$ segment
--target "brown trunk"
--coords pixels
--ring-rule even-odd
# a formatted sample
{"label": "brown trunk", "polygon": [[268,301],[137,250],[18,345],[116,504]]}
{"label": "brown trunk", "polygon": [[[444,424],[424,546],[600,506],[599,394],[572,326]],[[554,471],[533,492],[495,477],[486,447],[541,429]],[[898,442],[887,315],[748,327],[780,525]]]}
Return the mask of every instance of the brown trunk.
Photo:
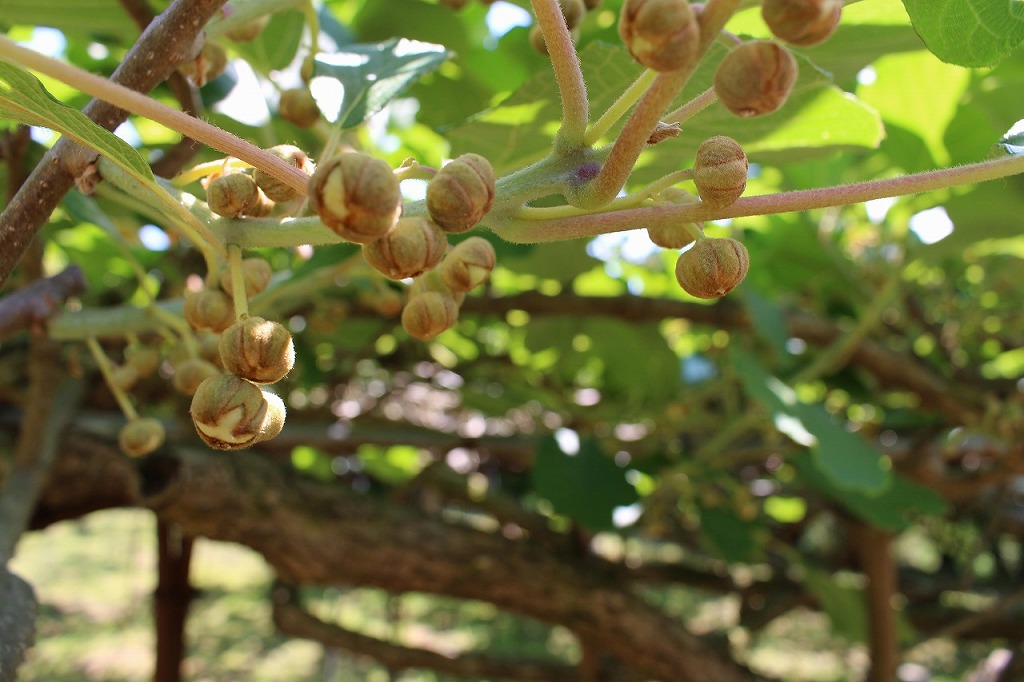
{"label": "brown trunk", "polygon": [[189,570],[192,548],[192,539],[183,535],[177,527],[159,520],[157,526],[158,568],[158,581],[154,597],[154,619],[156,635],[156,656],[154,682],[180,682],[186,644],[185,629],[188,610],[193,594],[189,581]]}
{"label": "brown trunk", "polygon": [[862,569],[868,579],[867,594],[869,645],[871,666],[866,682],[896,682],[900,655],[897,627],[897,612],[893,605],[893,597],[897,592],[897,570],[891,554],[892,535],[868,525],[855,521],[851,526],[853,537],[860,559]]}

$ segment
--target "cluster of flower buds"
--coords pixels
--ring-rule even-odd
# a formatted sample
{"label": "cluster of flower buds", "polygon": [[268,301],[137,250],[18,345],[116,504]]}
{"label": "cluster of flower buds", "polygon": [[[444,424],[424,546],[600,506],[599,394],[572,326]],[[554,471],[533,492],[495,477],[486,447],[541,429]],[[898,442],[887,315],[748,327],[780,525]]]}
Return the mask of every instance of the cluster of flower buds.
{"label": "cluster of flower buds", "polygon": [[700,30],[697,17],[687,0],[626,0],[623,4],[618,28],[620,36],[631,55],[637,62],[653,70],[661,72],[674,71],[694,66],[700,54]]}
{"label": "cluster of flower buds", "polygon": [[[269,215],[277,203],[290,201],[300,196],[293,188],[261,169],[255,169],[251,172],[229,169],[205,178],[203,182],[206,192],[207,204],[214,213],[227,218],[252,217],[263,217]],[[310,176],[316,167],[303,151],[291,145],[278,145],[266,150]]]}

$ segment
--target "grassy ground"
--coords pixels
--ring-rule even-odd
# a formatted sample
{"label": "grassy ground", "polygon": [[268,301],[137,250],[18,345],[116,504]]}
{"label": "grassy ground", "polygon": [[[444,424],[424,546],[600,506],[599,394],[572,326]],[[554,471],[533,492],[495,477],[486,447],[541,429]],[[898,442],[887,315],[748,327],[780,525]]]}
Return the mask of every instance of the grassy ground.
{"label": "grassy ground", "polygon": [[[38,626],[38,640],[18,682],[132,682],[150,679],[153,661],[149,600],[155,581],[155,525],[151,513],[137,510],[118,510],[94,514],[80,521],[63,523],[23,538],[12,568],[35,586],[42,606]],[[186,678],[195,682],[301,682],[317,680],[332,682],[450,682],[456,679],[412,670],[392,679],[382,667],[305,641],[284,639],[274,633],[265,596],[272,574],[261,558],[243,547],[200,540],[195,545],[192,580],[201,593],[190,614]],[[405,643],[453,653],[469,647],[511,655],[552,656],[572,661],[577,654],[573,637],[563,630],[500,615],[489,605],[413,595],[390,601],[374,590],[326,590],[312,597],[318,613],[377,636],[396,636]],[[846,682],[860,679],[867,664],[864,649],[830,636],[826,616],[804,611],[777,620],[754,640],[733,628],[734,641],[758,671],[792,682]],[[665,596],[664,606],[699,631],[727,628],[735,622],[737,606],[732,598],[710,599],[680,592]],[[963,679],[963,652],[940,642],[922,653],[931,676],[908,679],[948,682]]]}

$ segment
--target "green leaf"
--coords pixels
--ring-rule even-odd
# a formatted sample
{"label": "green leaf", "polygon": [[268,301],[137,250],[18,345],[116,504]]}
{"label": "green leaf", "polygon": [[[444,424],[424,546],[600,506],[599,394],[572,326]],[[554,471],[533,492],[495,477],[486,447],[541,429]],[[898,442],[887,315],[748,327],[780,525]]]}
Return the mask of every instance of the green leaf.
{"label": "green leaf", "polygon": [[758,552],[758,543],[754,535],[755,525],[739,518],[732,510],[720,507],[700,509],[700,520],[701,534],[706,544],[716,553],[729,562],[736,563],[754,561]]}
{"label": "green leaf", "polygon": [[887,463],[882,453],[858,435],[845,430],[822,405],[801,403],[797,400],[793,389],[769,374],[757,357],[732,344],[730,355],[734,370],[741,379],[747,392],[771,414],[777,428],[799,444],[811,447],[814,464],[827,480],[838,488],[874,495],[885,490],[891,483],[891,476],[887,468]]}
{"label": "green leaf", "polygon": [[138,179],[153,182],[154,178],[149,166],[138,151],[109,131],[99,126],[79,111],[66,106],[51,96],[39,80],[29,73],[10,63],[0,60],[0,117],[9,118],[27,124],[48,128],[64,134],[107,158]]}
{"label": "green leaf", "polygon": [[554,436],[546,436],[539,442],[531,474],[534,490],[552,504],[556,512],[574,519],[592,531],[613,529],[612,517],[615,507],[636,503],[639,497],[634,487],[627,482],[625,476],[626,470],[617,466],[611,458],[604,453],[594,439],[581,439],[578,452],[571,454],[564,452]]}
{"label": "green leaf", "polygon": [[340,105],[336,114],[320,106],[330,121],[343,128],[354,127],[384,107],[406,87],[423,75],[437,69],[450,55],[443,46],[404,39],[393,39],[380,43],[346,45],[337,52],[318,54],[315,60],[314,76],[334,78],[344,87]]}
{"label": "green leaf", "polygon": [[299,47],[305,25],[305,18],[302,12],[295,10],[289,10],[274,13],[270,21],[263,31],[251,42],[233,43],[233,47],[258,71],[266,73],[272,70],[281,70],[288,66],[294,58]]}
{"label": "green leaf", "polygon": [[841,585],[831,576],[820,570],[808,569],[805,582],[810,592],[815,596],[832,623],[835,633],[851,641],[858,642],[866,641],[868,630],[868,617],[863,588]]}
{"label": "green leaf", "polygon": [[115,40],[123,44],[129,43],[139,35],[139,29],[118,0],[3,0],[0,4],[0,23],[5,26],[16,25],[45,26],[58,29],[68,35],[93,38],[107,42]]}
{"label": "green leaf", "polygon": [[365,465],[368,473],[375,478],[389,484],[396,485],[406,482],[414,477],[422,471],[424,464],[423,454],[419,448],[405,445],[398,445],[385,448],[375,445],[367,444],[359,446],[357,453]]}
{"label": "green leaf", "polygon": [[1024,39],[1024,0],[903,0],[914,27],[931,51],[942,60],[953,64],[976,67],[993,66],[1012,52]]}

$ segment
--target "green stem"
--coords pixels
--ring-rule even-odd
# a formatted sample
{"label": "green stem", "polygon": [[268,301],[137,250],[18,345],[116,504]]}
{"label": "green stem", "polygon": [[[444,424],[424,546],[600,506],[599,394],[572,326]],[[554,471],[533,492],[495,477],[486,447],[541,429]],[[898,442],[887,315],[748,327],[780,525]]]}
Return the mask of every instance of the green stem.
{"label": "green stem", "polygon": [[699,95],[680,107],[665,115],[663,120],[667,123],[681,123],[691,118],[712,104],[717,100],[717,96],[713,87],[707,89]]}
{"label": "green stem", "polygon": [[307,193],[308,177],[300,170],[269,153],[223,130],[160,103],[147,96],[78,68],[22,47],[4,36],[0,36],[0,56],[47,75],[96,98],[103,100],[132,113],[146,117],[182,134],[232,156],[237,157],[267,172],[303,195]]}
{"label": "green stem", "polygon": [[502,224],[490,225],[497,235],[509,241],[520,243],[538,243],[588,237],[646,226],[654,226],[791,212],[861,203],[875,199],[908,195],[982,182],[1024,173],[1024,155],[1020,155],[903,176],[817,189],[794,191],[741,198],[731,205],[721,209],[712,209],[699,204],[653,206],[544,221],[518,221],[511,219]]}
{"label": "green stem", "polygon": [[138,419],[138,413],[123,390],[115,383],[112,364],[100,346],[95,337],[91,336],[86,339],[86,344],[96,361],[105,381],[124,414],[131,421]]}
{"label": "green stem", "polygon": [[236,244],[228,244],[228,261],[229,275],[231,279],[234,308],[236,320],[242,320],[248,317],[248,300],[242,263],[242,249]]}
{"label": "green stem", "polygon": [[585,146],[591,146],[607,133],[611,128],[636,102],[651,85],[658,75],[654,70],[646,69],[606,111],[599,119],[588,128],[584,136],[583,142]]}
{"label": "green stem", "polygon": [[557,0],[530,0],[542,32],[552,64],[561,97],[562,107],[562,125],[555,138],[555,149],[569,152],[583,147],[586,128],[589,118],[588,99],[579,59],[569,31]]}

